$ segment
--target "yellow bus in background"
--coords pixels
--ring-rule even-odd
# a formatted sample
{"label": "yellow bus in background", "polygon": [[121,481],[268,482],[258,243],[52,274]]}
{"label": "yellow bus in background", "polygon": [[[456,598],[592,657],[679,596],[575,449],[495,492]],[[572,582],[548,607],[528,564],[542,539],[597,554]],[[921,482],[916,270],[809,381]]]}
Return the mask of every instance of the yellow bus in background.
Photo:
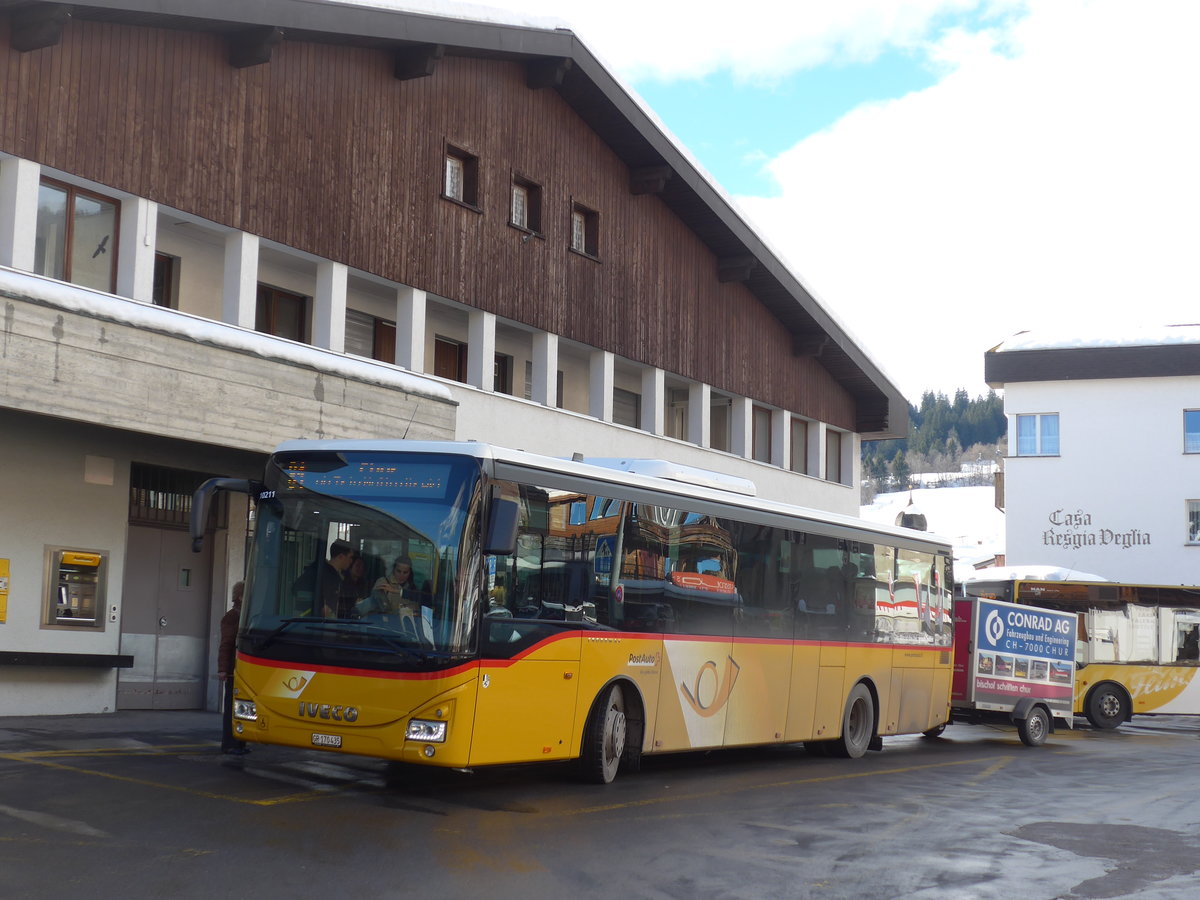
{"label": "yellow bus in background", "polygon": [[1135,714],[1200,714],[1200,679],[1195,678],[1200,664],[1200,587],[1140,585],[1113,582],[983,577],[967,581],[963,586],[966,596],[1008,601],[1076,614],[1077,618],[1075,714],[1085,716],[1094,728],[1114,729]]}
{"label": "yellow bus in background", "polygon": [[[263,483],[214,478],[196,492],[192,536],[202,539],[209,500],[217,490],[246,490],[256,501],[235,672],[234,726],[242,740],[338,751],[447,768],[574,759],[588,779],[606,783],[648,754],[801,741],[814,753],[859,757],[889,735],[934,732],[948,720],[952,657],[950,547],[930,535],[767,501],[746,481],[656,460],[562,460],[477,443],[294,441],[272,454]],[[344,575],[347,544],[363,576],[352,585]],[[416,576],[385,597],[383,581]]]}

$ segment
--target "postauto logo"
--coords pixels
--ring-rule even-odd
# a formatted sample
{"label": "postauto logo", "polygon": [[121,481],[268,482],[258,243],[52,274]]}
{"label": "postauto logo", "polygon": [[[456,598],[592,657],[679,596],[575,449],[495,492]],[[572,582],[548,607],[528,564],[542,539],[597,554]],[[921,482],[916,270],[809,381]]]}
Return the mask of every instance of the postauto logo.
{"label": "postauto logo", "polygon": [[993,609],[986,618],[984,631],[987,638],[993,646],[998,645],[1005,633],[1005,627],[1000,612]]}

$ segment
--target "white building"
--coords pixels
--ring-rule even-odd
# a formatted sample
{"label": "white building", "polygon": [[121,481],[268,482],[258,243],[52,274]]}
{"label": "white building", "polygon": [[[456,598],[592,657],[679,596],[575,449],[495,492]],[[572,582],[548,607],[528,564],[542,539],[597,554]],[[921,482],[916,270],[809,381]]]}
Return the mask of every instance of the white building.
{"label": "white building", "polygon": [[1006,557],[1009,565],[1047,565],[1099,575],[1109,580],[1158,584],[1200,584],[1200,324],[1125,332],[1117,338],[1021,333],[985,354],[985,375],[990,386],[1004,391],[1009,453],[1004,465],[1004,505],[1006,513]]}

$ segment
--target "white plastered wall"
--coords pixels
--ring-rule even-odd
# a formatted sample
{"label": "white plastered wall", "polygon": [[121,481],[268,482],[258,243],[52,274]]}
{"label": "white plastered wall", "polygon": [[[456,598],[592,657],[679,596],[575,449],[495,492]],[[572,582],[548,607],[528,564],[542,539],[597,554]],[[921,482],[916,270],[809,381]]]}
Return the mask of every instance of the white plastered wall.
{"label": "white plastered wall", "polygon": [[[0,409],[0,426],[6,438],[0,444],[0,492],[6,510],[20,510],[20,514],[0,516],[0,556],[10,560],[10,590],[6,622],[0,625],[0,650],[111,656],[121,652],[122,589],[126,564],[130,465],[133,460],[200,471],[213,467],[234,475],[250,473],[234,469],[235,458],[213,448],[163,441],[140,435]],[[116,708],[117,668],[0,665],[0,715],[108,713]],[[46,585],[45,553],[48,546],[105,552],[108,556],[101,627],[43,627]],[[232,503],[228,531],[217,534],[222,551],[214,562],[214,578],[209,603],[212,632],[227,605],[230,587],[243,570],[245,504]],[[208,708],[215,708],[215,687],[208,685]],[[209,647],[212,681],[215,685],[215,649]]]}
{"label": "white plastered wall", "polygon": [[1054,457],[1009,457],[1005,462],[1006,554],[1009,565],[1053,565],[1121,581],[1164,584],[1200,584],[1200,546],[1186,543],[1186,500],[1200,498],[1200,454],[1184,454],[1183,410],[1200,408],[1200,376],[1114,379],[1005,385],[1004,403],[1009,422],[1009,453],[1016,452],[1016,415],[1058,413],[1061,455]]}

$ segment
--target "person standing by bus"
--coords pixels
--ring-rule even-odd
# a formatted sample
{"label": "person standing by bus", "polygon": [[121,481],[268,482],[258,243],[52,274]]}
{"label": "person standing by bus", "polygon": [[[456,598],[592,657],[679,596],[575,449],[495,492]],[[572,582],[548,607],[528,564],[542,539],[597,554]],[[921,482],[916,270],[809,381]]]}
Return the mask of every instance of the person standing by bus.
{"label": "person standing by bus", "polygon": [[245,755],[249,751],[244,742],[234,737],[232,726],[233,687],[233,675],[236,658],[236,640],[239,627],[244,589],[244,582],[239,581],[232,587],[232,606],[221,619],[219,628],[220,638],[218,653],[218,676],[222,686],[222,753],[233,755]]}

